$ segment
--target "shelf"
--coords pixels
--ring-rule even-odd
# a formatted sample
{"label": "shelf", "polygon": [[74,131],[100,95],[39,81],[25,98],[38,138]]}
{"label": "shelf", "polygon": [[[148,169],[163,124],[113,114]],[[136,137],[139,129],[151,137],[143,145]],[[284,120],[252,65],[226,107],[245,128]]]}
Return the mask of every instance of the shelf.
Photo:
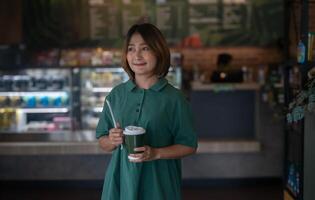
{"label": "shelf", "polygon": [[284,88],[284,84],[282,83],[276,83],[272,86],[274,86],[274,88]]}
{"label": "shelf", "polygon": [[19,108],[18,107],[17,112],[22,113],[65,113],[69,112],[69,108],[65,107],[61,107],[59,108]]}
{"label": "shelf", "polygon": [[92,92],[97,93],[109,93],[112,89],[112,87],[94,87],[93,89],[92,87]]}
{"label": "shelf", "polygon": [[71,134],[74,132],[70,130],[56,130],[52,131],[44,130],[27,130],[23,131],[11,130],[0,130],[0,144],[3,142],[35,142],[37,141],[44,142],[45,139],[50,138],[52,138],[48,135],[57,135],[62,133],[63,134]]}
{"label": "shelf", "polygon": [[[37,64],[27,65],[29,64],[18,65],[16,69],[18,70],[33,69],[51,69],[66,70],[70,70],[78,68],[81,69],[109,69],[109,70],[113,69],[117,69],[117,68],[121,69],[122,72],[123,70],[120,64],[116,64],[100,65],[60,65],[57,63],[55,64],[49,65]],[[1,66],[1,70],[12,71],[12,67],[9,67]]]}
{"label": "shelf", "polygon": [[89,106],[85,105],[83,106],[81,106],[81,110],[84,111],[89,111],[98,112],[102,112],[103,106],[102,105],[98,106],[91,106],[93,105]]}
{"label": "shelf", "polygon": [[15,92],[11,91],[13,92],[0,92],[0,96],[9,96],[7,97],[17,96],[21,97],[24,96],[47,96],[51,97],[60,96],[67,96],[68,94],[68,92],[64,91],[36,91],[38,92],[32,91],[19,92]]}
{"label": "shelf", "polygon": [[102,112],[103,108],[104,107],[94,107],[93,110],[95,112]]}
{"label": "shelf", "polygon": [[81,106],[81,110],[86,111],[92,111],[97,113],[102,112],[103,108],[103,106]]}
{"label": "shelf", "polygon": [[73,66],[62,66],[60,67],[66,68],[70,67],[71,68],[79,68],[84,70],[88,70],[93,69],[97,71],[98,72],[125,72],[121,66],[122,65],[114,64],[110,64],[106,65],[89,65]]}

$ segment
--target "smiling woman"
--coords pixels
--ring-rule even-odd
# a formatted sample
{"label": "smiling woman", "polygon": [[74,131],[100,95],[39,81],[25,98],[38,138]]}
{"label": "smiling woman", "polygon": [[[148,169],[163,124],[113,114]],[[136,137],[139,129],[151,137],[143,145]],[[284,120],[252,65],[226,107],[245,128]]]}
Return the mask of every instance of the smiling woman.
{"label": "smiling woman", "polygon": [[[124,199],[132,200],[145,199],[159,200],[164,199],[170,199],[177,200],[181,199],[181,158],[196,152],[197,144],[197,139],[193,124],[191,109],[181,91],[171,86],[165,78],[170,66],[170,53],[162,34],[153,24],[136,24],[129,29],[123,51],[123,67],[129,76],[130,80],[115,87],[106,98],[111,102],[113,111],[116,115],[117,129],[110,117],[109,107],[105,106],[101,114],[96,133],[100,146],[106,151],[113,152],[111,160],[107,170],[103,188],[102,199],[109,199],[113,200]],[[134,153],[123,135],[123,129],[130,126],[143,128],[145,132],[144,145],[133,149]],[[116,148],[123,143],[128,148]]]}

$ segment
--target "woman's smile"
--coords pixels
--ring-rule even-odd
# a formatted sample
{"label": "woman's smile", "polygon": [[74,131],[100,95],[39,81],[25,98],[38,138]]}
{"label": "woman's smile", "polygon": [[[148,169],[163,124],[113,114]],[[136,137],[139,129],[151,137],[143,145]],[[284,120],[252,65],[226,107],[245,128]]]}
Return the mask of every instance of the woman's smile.
{"label": "woman's smile", "polygon": [[139,66],[145,66],[146,64],[146,62],[135,62],[133,63],[132,64],[132,65]]}

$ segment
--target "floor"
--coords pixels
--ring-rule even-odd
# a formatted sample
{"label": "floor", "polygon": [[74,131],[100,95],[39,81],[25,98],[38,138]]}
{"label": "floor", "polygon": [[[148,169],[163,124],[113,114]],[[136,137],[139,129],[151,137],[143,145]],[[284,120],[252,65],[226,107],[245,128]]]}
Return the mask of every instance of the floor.
{"label": "floor", "polygon": [[187,188],[183,190],[183,200],[283,200],[282,193],[282,189],[281,185],[267,185],[265,186],[251,186],[229,187],[219,187],[197,188]]}
{"label": "floor", "polygon": [[[245,185],[222,185],[218,186],[214,185],[208,186],[183,186],[183,200],[282,200],[282,184],[279,182],[271,182],[269,183]],[[5,185],[1,183],[0,198],[2,200],[100,200],[101,189],[98,187],[84,187],[70,186],[64,187],[41,185],[43,186],[26,186],[24,185],[20,187],[15,184]]]}

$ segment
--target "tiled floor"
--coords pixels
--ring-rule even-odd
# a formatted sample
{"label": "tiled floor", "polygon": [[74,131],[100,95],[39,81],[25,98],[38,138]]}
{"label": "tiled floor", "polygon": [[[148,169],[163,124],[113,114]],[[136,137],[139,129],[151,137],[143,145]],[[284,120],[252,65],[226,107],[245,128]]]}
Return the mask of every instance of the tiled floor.
{"label": "tiled floor", "polygon": [[[282,188],[281,183],[276,183],[272,182],[270,183],[258,184],[243,186],[195,186],[185,186],[183,189],[183,200],[282,200]],[[100,200],[101,189],[98,187],[73,187],[69,186],[65,187],[47,186],[26,186],[20,187],[17,185],[5,186],[1,183],[0,198],[2,200]]]}

